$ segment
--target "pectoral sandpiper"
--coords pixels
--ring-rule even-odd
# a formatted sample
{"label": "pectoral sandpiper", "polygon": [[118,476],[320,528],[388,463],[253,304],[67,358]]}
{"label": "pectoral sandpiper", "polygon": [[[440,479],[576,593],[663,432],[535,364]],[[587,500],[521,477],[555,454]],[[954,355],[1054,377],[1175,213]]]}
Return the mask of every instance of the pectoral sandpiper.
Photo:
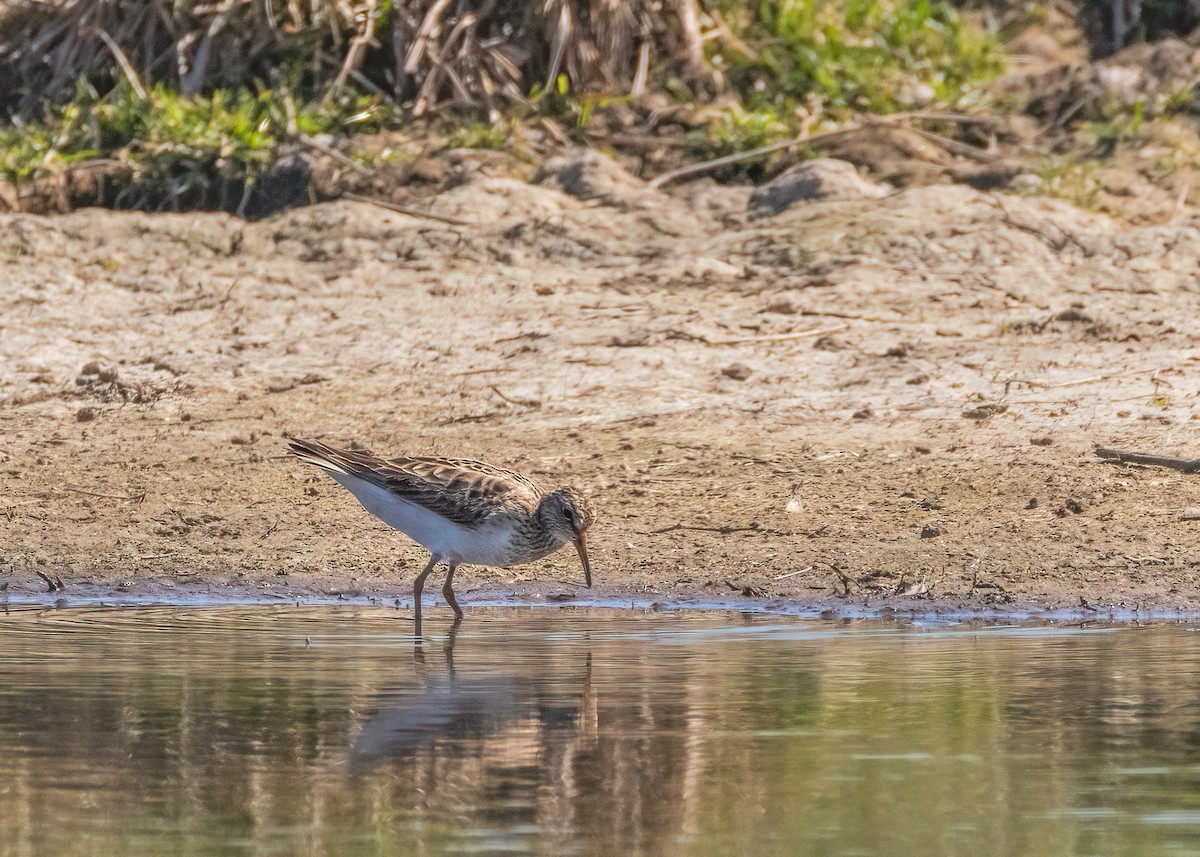
{"label": "pectoral sandpiper", "polygon": [[449,565],[442,593],[459,621],[463,615],[453,593],[452,580],[458,565],[469,564],[504,567],[530,562],[552,553],[572,541],[582,561],[586,586],[591,586],[591,572],[585,535],[595,516],[588,500],[576,490],[565,486],[545,493],[526,477],[479,461],[420,457],[404,457],[387,460],[372,455],[335,448],[317,441],[289,438],[290,451],[303,461],[321,468],[350,491],[368,512],[430,550],[431,558],[414,582],[415,634],[421,635],[421,596],[427,576],[442,561]]}

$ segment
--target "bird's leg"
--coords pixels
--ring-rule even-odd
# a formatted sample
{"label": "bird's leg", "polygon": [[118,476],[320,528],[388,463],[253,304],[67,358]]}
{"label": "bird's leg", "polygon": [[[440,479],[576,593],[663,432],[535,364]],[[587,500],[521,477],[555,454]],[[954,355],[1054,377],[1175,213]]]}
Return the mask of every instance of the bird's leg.
{"label": "bird's leg", "polygon": [[414,633],[419,638],[422,634],[422,620],[421,597],[426,578],[439,562],[441,558],[436,555],[432,555],[429,562],[416,579],[414,585]]}
{"label": "bird's leg", "polygon": [[463,618],[463,613],[456,600],[452,587],[452,580],[458,564],[451,562],[448,567],[448,571],[443,588],[443,594],[447,603],[455,613],[456,623]]}

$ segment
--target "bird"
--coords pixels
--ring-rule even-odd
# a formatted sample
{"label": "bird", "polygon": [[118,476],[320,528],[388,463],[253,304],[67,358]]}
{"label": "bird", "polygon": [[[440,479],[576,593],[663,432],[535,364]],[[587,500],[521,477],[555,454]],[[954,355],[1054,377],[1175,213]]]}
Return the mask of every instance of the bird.
{"label": "bird", "polygon": [[386,459],[367,453],[337,448],[318,441],[287,437],[290,452],[304,462],[322,469],[354,495],[368,512],[430,551],[430,559],[413,583],[415,635],[421,637],[422,593],[427,578],[440,562],[448,565],[442,594],[454,612],[456,625],[464,617],[451,586],[457,568],[464,564],[503,567],[527,563],[549,555],[571,541],[583,565],[585,585],[591,587],[591,568],[585,535],[595,519],[594,507],[580,491],[566,486],[544,491],[526,476],[476,460],[429,457],[402,457]]}

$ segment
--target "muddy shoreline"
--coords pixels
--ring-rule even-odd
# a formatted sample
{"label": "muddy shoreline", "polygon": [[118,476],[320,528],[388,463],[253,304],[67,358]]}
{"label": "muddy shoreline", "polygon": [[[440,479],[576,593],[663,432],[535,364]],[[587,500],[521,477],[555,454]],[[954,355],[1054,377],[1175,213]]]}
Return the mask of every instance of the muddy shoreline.
{"label": "muddy shoreline", "polygon": [[[621,592],[612,586],[577,594],[544,586],[501,587],[485,586],[472,588],[470,604],[464,604],[467,627],[473,609],[609,610],[645,613],[679,612],[774,616],[782,618],[847,622],[884,621],[900,625],[993,627],[997,626],[1090,625],[1102,626],[1159,623],[1193,622],[1200,618],[1200,609],[1130,609],[1010,604],[1003,606],[948,597],[901,601],[890,598],[860,599],[837,597],[807,600],[709,596],[702,593],[664,598]],[[395,611],[396,622],[412,624],[410,588],[398,584],[392,594],[366,595],[359,589],[348,592],[311,590],[297,587],[250,588],[139,583],[110,585],[77,585],[60,592],[35,591],[24,587],[5,590],[0,602],[5,609],[88,610],[182,608],[189,609],[349,607],[368,607]],[[426,631],[440,635],[456,627],[453,616],[439,598],[427,605]]]}
{"label": "muddy shoreline", "polygon": [[[482,169],[435,201],[436,214],[469,222],[459,227],[349,201],[309,206],[252,225],[221,214],[152,215],[85,210],[62,216],[0,215],[0,581],[21,597],[46,589],[37,571],[61,578],[72,592],[227,591],[404,599],[423,553],[369,517],[337,485],[284,456],[284,433],[362,444],[381,454],[438,454],[479,458],[588,491],[601,514],[591,539],[599,588],[589,597],[669,603],[737,598],[761,605],[961,613],[1068,611],[1072,615],[1189,615],[1200,609],[1200,481],[1192,475],[1098,461],[1097,445],[1194,457],[1200,324],[1194,312],[1200,219],[1191,209],[1166,224],[1134,225],[1048,199],[945,185],[799,201],[770,216],[750,210],[752,189],[699,182],[662,193],[604,167],[582,186],[491,177]],[[576,593],[578,561],[565,553],[527,568],[464,570],[461,592],[537,598]]]}

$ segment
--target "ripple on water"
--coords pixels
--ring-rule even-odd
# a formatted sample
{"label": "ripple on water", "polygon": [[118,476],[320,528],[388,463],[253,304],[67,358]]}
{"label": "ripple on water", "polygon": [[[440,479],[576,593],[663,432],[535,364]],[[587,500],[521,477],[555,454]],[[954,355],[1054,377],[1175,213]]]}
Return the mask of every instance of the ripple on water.
{"label": "ripple on water", "polygon": [[428,622],[436,633],[414,648],[408,612],[380,605],[265,606],[11,607],[0,619],[0,854],[342,853],[725,854],[1060,854],[1103,841],[1106,853],[1165,853],[1200,849],[1200,749],[1193,737],[1200,714],[1200,639],[1186,627],[911,625],[860,620],[828,621],[761,614],[475,607],[456,634],[435,608]]}

